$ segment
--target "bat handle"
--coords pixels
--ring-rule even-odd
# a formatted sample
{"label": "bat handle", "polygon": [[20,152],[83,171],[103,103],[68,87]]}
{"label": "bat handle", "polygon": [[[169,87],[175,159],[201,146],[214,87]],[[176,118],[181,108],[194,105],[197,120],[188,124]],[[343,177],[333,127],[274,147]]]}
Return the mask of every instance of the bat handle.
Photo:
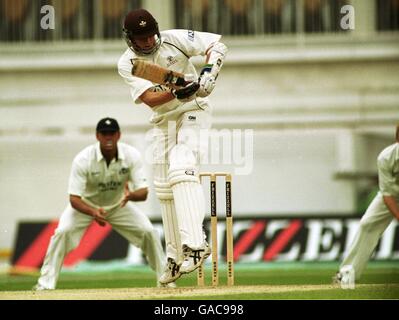
{"label": "bat handle", "polygon": [[179,87],[183,87],[197,80],[194,74],[185,74],[184,77],[179,77],[174,81],[168,81]]}
{"label": "bat handle", "polygon": [[193,82],[197,79],[196,78],[194,74],[185,74],[184,76],[184,80],[187,82]]}

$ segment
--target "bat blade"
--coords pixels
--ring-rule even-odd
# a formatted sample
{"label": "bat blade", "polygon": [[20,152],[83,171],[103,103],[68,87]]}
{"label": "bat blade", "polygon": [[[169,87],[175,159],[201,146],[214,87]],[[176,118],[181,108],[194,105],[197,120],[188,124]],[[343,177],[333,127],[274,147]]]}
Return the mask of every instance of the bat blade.
{"label": "bat blade", "polygon": [[185,74],[181,73],[168,69],[147,61],[139,59],[131,59],[131,63],[133,64],[132,70],[131,72],[133,76],[139,77],[150,81],[156,83],[169,86],[176,89],[184,86],[190,83],[185,80]]}

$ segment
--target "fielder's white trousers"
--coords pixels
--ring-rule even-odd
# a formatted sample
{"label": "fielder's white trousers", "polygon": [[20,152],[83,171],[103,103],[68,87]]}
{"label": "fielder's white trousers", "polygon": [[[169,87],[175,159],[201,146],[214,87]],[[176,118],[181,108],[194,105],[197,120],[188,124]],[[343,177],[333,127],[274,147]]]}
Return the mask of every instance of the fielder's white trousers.
{"label": "fielder's white trousers", "polygon": [[340,269],[345,265],[350,265],[354,268],[356,281],[358,280],[366,267],[367,263],[378,243],[379,239],[394,218],[392,214],[384,203],[382,194],[378,193],[369,206],[361,220],[359,229],[357,232],[347,255],[341,264]]}
{"label": "fielder's white trousers", "polygon": [[[146,215],[135,205],[128,202],[124,208],[117,208],[109,211],[106,217],[107,221],[112,225],[113,229],[119,233],[133,245],[142,249],[150,266],[157,274],[158,279],[162,273],[164,268],[165,259],[162,246],[159,235]],[[86,229],[92,222],[93,218],[77,211],[69,204],[62,214],[57,228],[51,239],[41,271],[41,275],[37,283],[46,289],[55,289],[57,282],[66,254],[78,246],[81,239]]]}

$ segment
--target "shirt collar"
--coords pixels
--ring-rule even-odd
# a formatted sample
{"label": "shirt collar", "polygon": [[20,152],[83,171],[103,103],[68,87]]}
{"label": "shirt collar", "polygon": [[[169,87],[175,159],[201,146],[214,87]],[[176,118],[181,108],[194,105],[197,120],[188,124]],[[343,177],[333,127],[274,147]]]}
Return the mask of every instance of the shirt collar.
{"label": "shirt collar", "polygon": [[117,145],[117,159],[125,160],[125,154],[123,153],[123,149],[121,147],[119,142]]}
{"label": "shirt collar", "polygon": [[100,144],[101,143],[97,142],[96,147],[96,157],[98,162],[99,162],[104,158],[101,152],[100,148]]}

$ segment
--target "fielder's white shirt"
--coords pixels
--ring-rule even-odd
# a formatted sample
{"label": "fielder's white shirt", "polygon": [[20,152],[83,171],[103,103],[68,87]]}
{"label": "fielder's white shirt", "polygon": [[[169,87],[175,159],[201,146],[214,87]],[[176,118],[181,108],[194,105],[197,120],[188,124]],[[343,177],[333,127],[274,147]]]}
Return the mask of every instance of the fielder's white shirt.
{"label": "fielder's white shirt", "polygon": [[[159,65],[172,70],[186,74],[194,74],[198,79],[198,75],[194,66],[189,59],[195,56],[205,56],[210,45],[220,40],[221,35],[211,33],[194,31],[190,30],[175,29],[161,32],[161,45],[159,49],[151,55],[137,56],[129,47],[120,58],[118,64],[118,72],[129,86],[131,95],[136,104],[142,103],[139,98],[146,90],[150,89],[154,91],[171,91],[168,87],[159,85],[146,80],[131,75],[132,64],[131,59],[139,58]],[[179,100],[176,99],[159,106],[153,110],[159,113],[165,113],[175,109],[182,104]],[[196,101],[201,107],[207,105],[208,98],[197,98]]]}
{"label": "fielder's white shirt", "polygon": [[378,168],[379,185],[380,191],[384,196],[391,196],[399,198],[399,143],[394,143],[396,144],[391,145],[386,148],[379,154],[377,162]]}
{"label": "fielder's white shirt", "polygon": [[99,143],[87,147],[77,154],[73,161],[69,182],[68,194],[80,196],[86,202],[97,207],[102,207],[109,210],[119,205],[124,196],[124,187],[126,182],[129,182],[130,187],[134,190],[149,187],[144,173],[143,164],[139,151],[133,147],[124,143],[118,142],[118,152],[117,159],[113,159],[107,168],[106,161],[101,152]]}

